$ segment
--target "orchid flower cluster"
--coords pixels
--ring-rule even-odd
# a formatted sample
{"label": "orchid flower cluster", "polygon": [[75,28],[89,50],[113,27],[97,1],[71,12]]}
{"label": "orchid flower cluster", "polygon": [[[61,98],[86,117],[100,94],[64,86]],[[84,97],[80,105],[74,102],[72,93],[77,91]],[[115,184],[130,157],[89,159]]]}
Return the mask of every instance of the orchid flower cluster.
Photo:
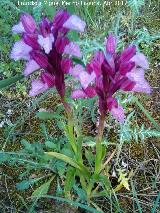
{"label": "orchid flower cluster", "polygon": [[15,60],[23,59],[27,61],[26,66],[23,72],[24,76],[28,76],[40,69],[40,78],[32,80],[31,87],[32,87],[29,93],[30,96],[35,96],[46,91],[48,89],[55,86],[61,98],[63,99],[65,94],[65,84],[64,75],[68,74],[79,80],[80,84],[79,88],[73,91],[71,96],[73,99],[82,98],[93,98],[94,96],[98,96],[99,102],[99,110],[102,116],[105,116],[109,110],[113,116],[120,122],[123,122],[125,118],[123,107],[119,104],[114,95],[119,90],[130,92],[138,92],[151,93],[151,87],[145,79],[144,76],[145,69],[149,68],[148,62],[145,56],[141,53],[137,52],[136,46],[132,45],[128,46],[121,52],[117,52],[116,49],[117,41],[113,34],[109,34],[109,35],[105,42],[105,52],[101,51],[95,52],[91,60],[87,63],[85,67],[79,64],[75,65],[72,59],[74,57],[81,58],[82,56],[79,46],[74,42],[70,41],[66,34],[71,30],[74,30],[80,32],[84,32],[86,23],[77,16],[75,15],[70,15],[66,10],[59,10],[56,14],[51,23],[45,16],[42,20],[38,27],[30,14],[22,14],[20,18],[20,22],[12,28],[12,32],[21,34],[21,40],[16,42],[13,47],[11,54],[11,58]]}
{"label": "orchid flower cluster", "polygon": [[21,15],[20,21],[17,25],[13,26],[12,31],[15,33],[21,33],[21,40],[16,42],[13,47],[11,54],[11,58],[15,60],[23,59],[27,61],[26,66],[23,73],[26,77],[38,70],[42,70],[39,79],[32,80],[32,88],[29,93],[30,96],[35,96],[45,91],[50,88],[55,86],[62,99],[65,93],[65,88],[64,75],[68,73],[71,68],[73,64],[72,60],[72,56],[80,58],[81,54],[79,46],[75,42],[71,42],[67,36],[67,34],[70,30],[74,30],[79,32],[83,32],[86,24],[79,17],[75,15],[70,15],[67,11],[60,10],[56,14],[51,23],[45,16],[42,20],[38,27],[32,16],[26,13]]}

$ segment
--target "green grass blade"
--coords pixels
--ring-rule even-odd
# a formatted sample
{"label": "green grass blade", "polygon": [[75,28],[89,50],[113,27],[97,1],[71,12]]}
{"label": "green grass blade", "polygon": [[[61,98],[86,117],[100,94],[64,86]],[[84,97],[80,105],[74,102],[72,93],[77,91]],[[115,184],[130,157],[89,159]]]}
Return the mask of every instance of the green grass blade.
{"label": "green grass blade", "polygon": [[139,212],[140,213],[142,213],[142,209],[139,202],[135,188],[133,183],[131,180],[131,184],[133,195],[133,196],[135,199]]}
{"label": "green grass blade", "polygon": [[150,114],[143,106],[138,100],[136,97],[133,97],[133,100],[142,111],[146,116],[152,123],[158,131],[159,129],[160,131],[160,126],[154,119]]}
{"label": "green grass blade", "polygon": [[47,195],[45,196],[41,196],[38,198],[47,198],[56,200],[62,202],[64,202],[76,207],[79,207],[88,211],[88,212],[97,213],[104,213],[93,208],[88,206],[75,201],[69,200],[64,198],[53,196]]}
{"label": "green grass blade", "polygon": [[155,201],[155,203],[151,211],[151,213],[155,213],[158,206],[159,206],[160,200],[160,192],[159,192]]}
{"label": "green grass blade", "polygon": [[10,86],[20,80],[24,78],[24,76],[22,75],[17,75],[11,78],[7,79],[5,79],[0,81],[0,89],[2,89],[6,87]]}

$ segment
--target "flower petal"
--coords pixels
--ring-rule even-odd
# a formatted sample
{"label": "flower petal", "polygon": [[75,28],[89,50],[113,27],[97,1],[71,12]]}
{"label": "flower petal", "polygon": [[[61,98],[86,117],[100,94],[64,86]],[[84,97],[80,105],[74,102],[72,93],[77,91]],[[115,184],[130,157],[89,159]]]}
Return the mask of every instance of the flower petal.
{"label": "flower petal", "polygon": [[74,77],[79,79],[81,84],[84,90],[85,89],[89,86],[89,85],[95,78],[96,76],[94,72],[93,71],[90,75],[89,73],[85,71],[84,67],[81,65],[77,65],[73,68],[69,70],[71,71],[69,73]]}
{"label": "flower petal", "polygon": [[119,71],[121,75],[126,75],[126,73],[130,72],[135,66],[135,62],[131,61],[123,63],[120,64],[120,66]]}
{"label": "flower petal", "polygon": [[144,70],[141,68],[136,68],[138,69],[133,69],[131,72],[127,73],[127,77],[131,80],[135,82],[135,86],[133,87],[132,91],[139,92],[143,92],[149,94],[151,93],[151,88],[148,82],[145,80],[144,75]]}
{"label": "flower petal", "polygon": [[96,91],[94,87],[90,86],[88,87],[84,90],[87,96],[87,97],[92,98],[96,96]]}
{"label": "flower petal", "polygon": [[38,35],[38,42],[43,49],[44,49],[46,54],[50,54],[49,53],[52,49],[52,43],[54,42],[54,38],[52,34],[50,34],[46,37],[41,36],[43,35]]}
{"label": "flower petal", "polygon": [[36,23],[31,15],[27,14],[28,13],[24,13],[22,14],[20,19],[26,32],[29,33],[34,33],[36,29]]}
{"label": "flower petal", "polygon": [[149,69],[149,64],[146,57],[145,58],[144,54],[140,53],[137,53],[136,55],[131,58],[131,61],[135,62],[136,66],[138,66],[144,69]]}
{"label": "flower petal", "polygon": [[31,56],[36,62],[40,67],[44,69],[47,68],[48,64],[48,59],[46,55],[42,53],[41,53],[38,51],[32,51],[30,54]]}
{"label": "flower petal", "polygon": [[78,16],[74,15],[71,15],[68,19],[63,25],[63,27],[74,30],[81,32],[85,32],[84,31],[86,24],[85,22],[81,20]]}
{"label": "flower petal", "polygon": [[29,75],[40,68],[40,66],[33,60],[29,60],[31,61],[27,62],[26,67],[23,74],[25,75],[23,76],[28,76]]}
{"label": "flower petal", "polygon": [[44,17],[41,22],[40,25],[40,30],[43,37],[47,37],[49,33],[50,34],[51,33],[51,29],[50,22],[46,17]]}
{"label": "flower petal", "polygon": [[35,96],[46,91],[49,87],[48,86],[46,82],[45,84],[42,80],[38,79],[36,79],[32,81],[31,86],[32,87],[30,91],[29,92],[30,97],[31,96]]}
{"label": "flower petal", "polygon": [[56,40],[55,45],[56,49],[59,54],[62,54],[63,53],[65,48],[69,43],[69,39],[66,37],[58,37]]}
{"label": "flower petal", "polygon": [[120,87],[123,91],[133,91],[133,89],[136,84],[133,80],[132,82],[131,80],[126,78],[123,82]]}
{"label": "flower petal", "polygon": [[23,26],[22,22],[17,23],[19,24],[13,26],[12,28],[12,32],[15,33],[21,33],[25,32],[25,30]]}
{"label": "flower petal", "polygon": [[110,33],[106,41],[106,51],[107,53],[114,54],[116,49],[116,38],[112,35],[114,34]]}
{"label": "flower petal", "polygon": [[93,83],[93,81],[96,77],[95,73],[93,72],[90,74],[89,74],[86,72],[81,72],[79,76],[80,82],[84,90],[85,89],[89,86],[89,85],[92,81]]}
{"label": "flower petal", "polygon": [[69,14],[66,10],[59,10],[54,17],[53,22],[53,28],[56,30],[60,30],[58,29],[62,28],[63,24],[66,22],[70,15]]}
{"label": "flower petal", "polygon": [[38,50],[39,49],[39,45],[37,39],[38,38],[37,35],[33,34],[24,33],[22,37],[24,42],[35,50]]}
{"label": "flower petal", "polygon": [[118,105],[117,100],[111,96],[112,97],[108,97],[107,100],[107,107],[110,111],[113,107],[116,107],[117,109]]}
{"label": "flower petal", "polygon": [[69,73],[70,69],[71,69],[73,64],[71,59],[67,58],[65,58],[61,60],[61,68],[64,74],[65,74]]}
{"label": "flower petal", "polygon": [[131,45],[131,46],[126,47],[121,54],[120,59],[121,62],[125,62],[130,60],[136,53],[136,46],[135,45]]}
{"label": "flower petal", "polygon": [[64,54],[67,54],[78,57],[79,58],[81,58],[82,57],[79,46],[77,46],[79,45],[74,42],[70,42],[65,48],[64,50]]}
{"label": "flower petal", "polygon": [[80,73],[85,72],[85,70],[83,66],[79,64],[75,65],[71,70],[70,68],[69,75],[70,73],[73,77],[78,78],[79,78]]}
{"label": "flower petal", "polygon": [[92,68],[96,75],[97,76],[101,75],[101,67],[104,60],[104,56],[103,52],[99,51],[97,51],[94,56],[91,60],[90,64],[90,68]]}
{"label": "flower petal", "polygon": [[20,59],[22,59],[29,60],[30,58],[29,52],[33,49],[32,48],[26,44],[21,40],[19,41],[17,41],[14,45],[12,49],[10,57],[16,61]]}
{"label": "flower petal", "polygon": [[47,84],[49,88],[54,86],[55,84],[55,77],[49,73],[48,72],[44,72],[41,74],[41,78],[44,83],[48,83]]}
{"label": "flower petal", "polygon": [[75,99],[82,98],[86,98],[87,96],[85,92],[83,90],[77,89],[78,90],[74,90],[71,95],[71,98]]}
{"label": "flower petal", "polygon": [[122,106],[120,105],[117,106],[119,107],[112,107],[111,111],[110,109],[111,113],[115,119],[121,123],[124,123],[125,117],[124,110]]}

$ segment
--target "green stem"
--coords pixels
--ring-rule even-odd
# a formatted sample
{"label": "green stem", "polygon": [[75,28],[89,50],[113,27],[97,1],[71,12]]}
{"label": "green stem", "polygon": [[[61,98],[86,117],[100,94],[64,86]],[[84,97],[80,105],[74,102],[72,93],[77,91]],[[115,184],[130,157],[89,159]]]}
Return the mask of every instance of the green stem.
{"label": "green stem", "polygon": [[74,131],[73,121],[70,117],[68,120],[68,128],[69,140],[73,150],[75,153],[76,155],[77,153],[77,145],[75,140]]}
{"label": "green stem", "polygon": [[64,108],[68,118],[68,123],[67,127],[68,131],[68,135],[70,144],[75,154],[77,154],[77,146],[74,133],[74,127],[73,116],[72,111],[68,103],[65,102],[64,99],[61,99],[62,102],[64,106]]}
{"label": "green stem", "polygon": [[100,170],[101,170],[102,158],[102,143],[103,133],[104,127],[105,115],[102,114],[100,117],[99,123],[98,132],[96,140],[96,151],[95,166],[95,173],[96,175],[99,174]]}

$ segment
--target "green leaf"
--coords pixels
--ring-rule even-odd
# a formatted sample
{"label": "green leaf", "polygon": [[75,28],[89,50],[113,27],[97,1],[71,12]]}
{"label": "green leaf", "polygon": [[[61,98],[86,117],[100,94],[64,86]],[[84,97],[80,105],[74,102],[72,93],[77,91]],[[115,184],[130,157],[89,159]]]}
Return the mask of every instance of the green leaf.
{"label": "green leaf", "polygon": [[65,202],[73,206],[82,208],[83,209],[87,210],[87,212],[98,213],[103,213],[100,211],[96,210],[96,209],[86,205],[80,203],[76,201],[74,201],[67,199],[59,197],[58,197],[47,195],[43,196],[40,197],[42,198],[48,198],[56,200],[61,202]]}
{"label": "green leaf", "polygon": [[54,175],[50,180],[43,184],[39,187],[32,193],[32,197],[37,197],[38,195],[38,197],[42,195],[46,195],[47,194],[51,183],[55,177]]}
{"label": "green leaf", "polygon": [[58,146],[54,143],[50,141],[46,141],[45,143],[46,147],[53,149],[56,149],[57,147]]}
{"label": "green leaf", "polygon": [[79,64],[85,67],[85,65],[83,61],[78,58],[73,57],[72,60],[77,64]]}
{"label": "green leaf", "polygon": [[60,160],[64,161],[74,167],[81,170],[81,167],[71,158],[65,155],[55,152],[46,152],[44,153],[50,156],[54,157]]}
{"label": "green leaf", "polygon": [[122,184],[127,190],[130,190],[128,180],[129,182],[129,178],[125,177],[127,176],[127,172],[126,174],[125,171],[122,169],[118,169],[119,174],[118,183],[119,181],[121,185]]}
{"label": "green leaf", "polygon": [[145,3],[145,1],[143,0],[128,0],[128,4],[133,12],[135,13],[135,11],[138,15],[140,10],[140,9]]}
{"label": "green leaf", "polygon": [[67,36],[70,40],[74,41],[78,41],[79,39],[78,33],[75,31],[70,31]]}
{"label": "green leaf", "polygon": [[56,114],[58,113],[43,112],[38,112],[36,115],[37,117],[44,120],[49,119],[63,119],[61,118],[65,119],[65,117],[61,115]]}
{"label": "green leaf", "polygon": [[16,188],[19,190],[24,190],[29,188],[30,186],[31,185],[32,185],[44,177],[40,177],[40,178],[25,180],[24,180],[16,184]]}
{"label": "green leaf", "polygon": [[22,138],[21,143],[27,151],[34,151],[33,145],[30,144],[27,140],[23,139]]}
{"label": "green leaf", "polygon": [[18,75],[11,78],[2,80],[0,80],[0,89],[2,89],[6,87],[10,86],[20,80],[24,78],[24,76],[22,75]]}
{"label": "green leaf", "polygon": [[75,168],[71,167],[69,167],[66,174],[66,178],[64,186],[64,190],[66,195],[69,195],[72,188],[74,184],[75,179],[75,175],[76,171]]}
{"label": "green leaf", "polygon": [[95,157],[91,151],[86,149],[85,150],[85,156],[87,159],[90,165],[92,165],[94,161]]}

